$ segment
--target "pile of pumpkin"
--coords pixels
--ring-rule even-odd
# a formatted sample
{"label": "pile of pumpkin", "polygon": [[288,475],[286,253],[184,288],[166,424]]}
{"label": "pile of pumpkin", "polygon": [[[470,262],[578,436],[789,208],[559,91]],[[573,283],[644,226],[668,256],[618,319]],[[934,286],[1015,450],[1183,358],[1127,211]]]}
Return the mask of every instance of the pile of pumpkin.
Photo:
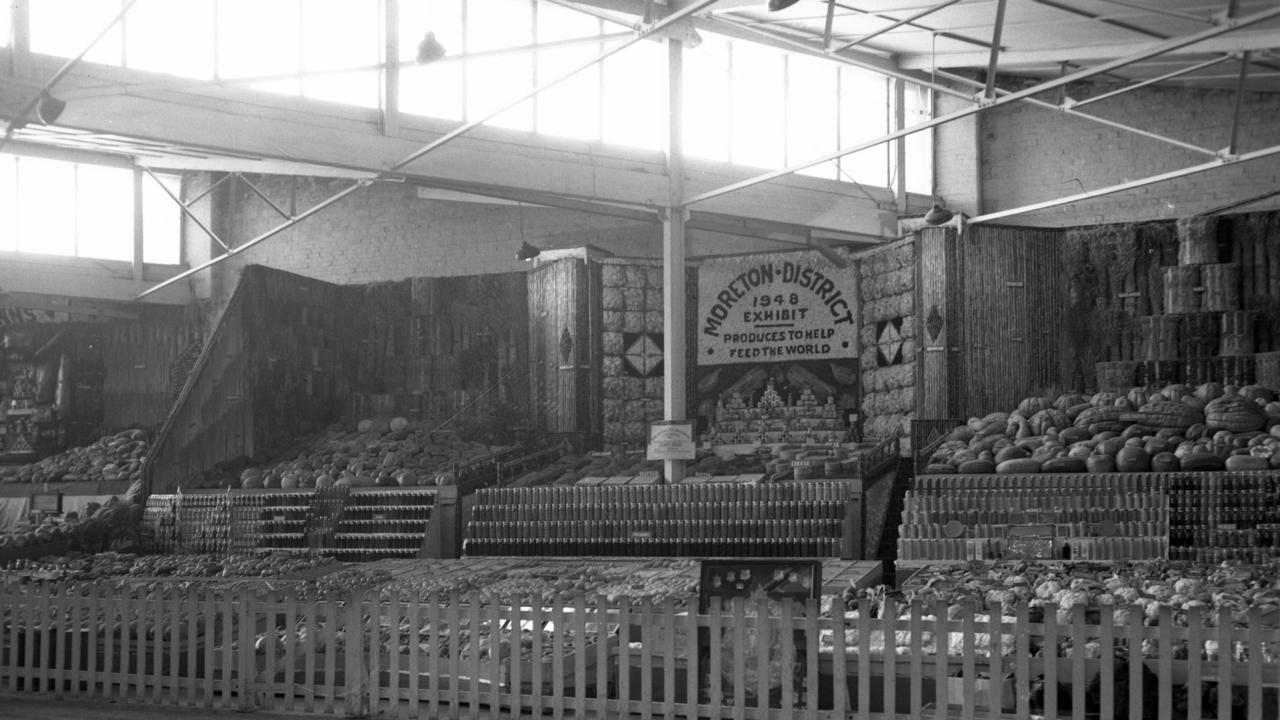
{"label": "pile of pumpkin", "polygon": [[339,426],[311,438],[284,458],[265,465],[245,468],[239,473],[238,481],[216,477],[209,484],[214,487],[236,484],[245,489],[301,489],[343,486],[408,486],[450,484],[454,482],[451,472],[454,467],[492,454],[493,449],[484,444],[464,441],[452,432],[431,432],[417,427],[405,418],[398,417],[390,420],[361,420],[353,432]]}
{"label": "pile of pumpkin", "polygon": [[39,483],[87,481],[93,482],[110,481],[137,481],[141,476],[141,468],[149,447],[145,432],[136,428],[105,436],[86,446],[75,447],[27,465],[0,466],[0,482]]}
{"label": "pile of pumpkin", "polygon": [[954,428],[930,455],[925,473],[987,474],[992,473],[1089,472],[1244,471],[1280,468],[1280,403],[1274,390],[1258,385],[1238,386],[1207,383],[1194,387],[1185,384],[1133,388],[1123,393],[1101,391],[1089,397],[1074,393],[1024,399],[1011,413],[995,412]]}

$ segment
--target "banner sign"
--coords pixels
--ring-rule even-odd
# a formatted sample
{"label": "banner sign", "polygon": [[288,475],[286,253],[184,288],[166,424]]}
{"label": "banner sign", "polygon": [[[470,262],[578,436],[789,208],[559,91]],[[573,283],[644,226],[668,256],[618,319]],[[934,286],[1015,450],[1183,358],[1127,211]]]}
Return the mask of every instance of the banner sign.
{"label": "banner sign", "polygon": [[698,361],[699,365],[847,358],[854,352],[857,330],[856,267],[839,269],[815,254],[797,253],[784,255],[764,255],[709,261],[699,267],[698,308]]}

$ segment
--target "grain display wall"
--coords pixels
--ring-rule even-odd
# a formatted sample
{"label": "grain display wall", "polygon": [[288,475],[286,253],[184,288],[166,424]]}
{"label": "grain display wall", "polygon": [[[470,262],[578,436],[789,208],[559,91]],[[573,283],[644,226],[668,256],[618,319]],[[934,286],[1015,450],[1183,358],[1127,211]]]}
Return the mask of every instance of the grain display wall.
{"label": "grain display wall", "polygon": [[[608,258],[600,260],[598,265],[601,291],[601,332],[603,438],[606,446],[620,446],[634,449],[644,447],[648,439],[648,423],[663,419],[665,374],[662,359],[666,339],[663,304],[663,276],[661,262],[641,260]],[[696,271],[691,268],[686,272],[686,345],[690,350],[687,361],[689,388],[686,393],[691,409],[695,399],[692,382],[695,372],[693,329],[696,310]]]}
{"label": "grain display wall", "polygon": [[903,437],[903,452],[909,452],[910,424],[916,409],[917,326],[916,311],[916,241],[908,239],[859,255],[861,315],[860,345],[862,435],[873,438]]}
{"label": "grain display wall", "polygon": [[340,358],[341,382],[346,388],[343,414],[350,418],[403,416],[411,420],[463,431],[469,435],[508,436],[529,423],[527,357],[529,326],[525,302],[526,286],[523,272],[448,278],[414,278],[402,281],[345,286],[341,289],[341,306],[337,309],[344,339],[333,349]]}

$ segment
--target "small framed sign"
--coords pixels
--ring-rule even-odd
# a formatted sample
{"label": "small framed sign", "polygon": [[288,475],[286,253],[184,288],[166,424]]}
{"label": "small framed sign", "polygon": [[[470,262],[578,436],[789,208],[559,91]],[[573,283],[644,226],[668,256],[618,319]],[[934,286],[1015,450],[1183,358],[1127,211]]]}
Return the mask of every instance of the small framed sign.
{"label": "small framed sign", "polygon": [[650,460],[693,460],[697,456],[692,421],[666,421],[651,423],[646,458]]}
{"label": "small framed sign", "polygon": [[1010,559],[1051,559],[1055,557],[1055,529],[1053,525],[1012,525],[1008,527],[1005,550],[1005,558]]}
{"label": "small framed sign", "polygon": [[62,493],[33,493],[30,497],[29,501],[31,510],[38,512],[50,514],[60,514],[62,511],[62,503],[63,497]]}

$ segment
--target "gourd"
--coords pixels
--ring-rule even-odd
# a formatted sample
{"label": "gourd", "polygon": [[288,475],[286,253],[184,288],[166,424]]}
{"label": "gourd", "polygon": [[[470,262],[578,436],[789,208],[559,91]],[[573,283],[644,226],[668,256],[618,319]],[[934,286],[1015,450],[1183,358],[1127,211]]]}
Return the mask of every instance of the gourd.
{"label": "gourd", "polygon": [[1093,395],[1090,399],[1090,403],[1096,407],[1106,407],[1113,406],[1117,397],[1115,392],[1101,391]]}
{"label": "gourd", "polygon": [[1234,454],[1225,459],[1225,469],[1229,471],[1247,471],[1266,470],[1270,468],[1269,458],[1244,454]]}
{"label": "gourd", "polygon": [[1074,426],[1086,428],[1093,434],[1105,431],[1121,431],[1127,426],[1120,418],[1125,413],[1123,409],[1111,406],[1094,407],[1084,411],[1075,419]]}
{"label": "gourd", "polygon": [[1213,471],[1225,469],[1225,463],[1223,458],[1215,454],[1203,453],[1197,453],[1183,457],[1180,462],[1180,466],[1182,470],[1191,471]]}
{"label": "gourd", "polygon": [[962,474],[993,474],[996,470],[996,464],[989,460],[976,459],[961,463],[958,468],[958,472]]}
{"label": "gourd", "polygon": [[1266,417],[1262,410],[1257,404],[1248,402],[1238,396],[1228,396],[1224,395],[1208,403],[1205,408],[1206,425],[1234,432],[1243,432],[1261,429],[1266,424]]}
{"label": "gourd", "polygon": [[1160,393],[1165,400],[1173,402],[1181,402],[1186,396],[1194,396],[1194,389],[1189,385],[1178,383],[1174,383],[1166,386]]}
{"label": "gourd", "polygon": [[1037,473],[1041,472],[1041,463],[1031,458],[1019,458],[1015,459],[1006,460],[997,464],[996,469],[996,473],[1001,474],[1014,474]]}
{"label": "gourd", "polygon": [[[1248,402],[1261,405],[1274,401],[1276,398],[1274,393],[1269,389],[1260,385],[1254,384],[1241,387],[1239,392],[1240,396]],[[1260,398],[1263,402],[1259,403]]]}
{"label": "gourd", "polygon": [[1069,456],[1061,456],[1045,461],[1042,465],[1042,471],[1050,473],[1081,473],[1087,471],[1087,462],[1084,458]]}

